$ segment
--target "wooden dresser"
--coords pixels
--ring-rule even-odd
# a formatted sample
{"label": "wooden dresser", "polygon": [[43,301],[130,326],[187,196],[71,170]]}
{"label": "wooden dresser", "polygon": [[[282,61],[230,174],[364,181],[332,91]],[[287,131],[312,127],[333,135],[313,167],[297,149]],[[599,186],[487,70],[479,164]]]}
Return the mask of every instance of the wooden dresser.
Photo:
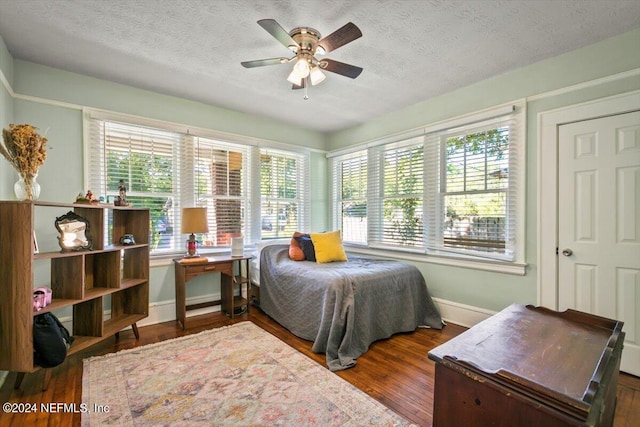
{"label": "wooden dresser", "polygon": [[615,409],[617,381],[624,338],[621,322],[572,310],[557,312],[544,308],[514,304],[430,352],[428,357],[436,362],[433,426],[437,427],[470,425],[495,426],[612,426]]}

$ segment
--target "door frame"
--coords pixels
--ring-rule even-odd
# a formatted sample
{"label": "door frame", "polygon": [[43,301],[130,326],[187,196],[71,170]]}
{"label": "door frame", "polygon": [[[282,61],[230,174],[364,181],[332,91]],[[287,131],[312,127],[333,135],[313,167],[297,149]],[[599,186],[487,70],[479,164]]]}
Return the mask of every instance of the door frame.
{"label": "door frame", "polygon": [[559,126],[566,124],[630,112],[640,109],[640,90],[626,93],[544,112],[538,114],[538,156],[537,186],[538,190],[537,225],[538,242],[537,247],[538,273],[537,279],[538,297],[538,304],[554,310],[558,310],[558,257],[556,252],[558,245],[558,160]]}

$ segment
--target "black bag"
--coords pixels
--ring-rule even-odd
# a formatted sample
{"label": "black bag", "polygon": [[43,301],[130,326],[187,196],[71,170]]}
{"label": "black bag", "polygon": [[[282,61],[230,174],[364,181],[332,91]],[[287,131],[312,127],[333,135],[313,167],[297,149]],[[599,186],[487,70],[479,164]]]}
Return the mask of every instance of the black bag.
{"label": "black bag", "polygon": [[34,360],[37,365],[46,368],[54,367],[62,363],[66,359],[67,351],[74,339],[69,333],[56,316],[49,312],[34,316],[33,333]]}

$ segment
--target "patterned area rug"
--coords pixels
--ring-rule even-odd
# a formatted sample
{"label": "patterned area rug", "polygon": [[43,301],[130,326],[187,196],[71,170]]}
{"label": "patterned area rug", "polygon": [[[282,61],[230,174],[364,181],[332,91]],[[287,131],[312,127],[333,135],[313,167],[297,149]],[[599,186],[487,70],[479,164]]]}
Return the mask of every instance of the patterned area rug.
{"label": "patterned area rug", "polygon": [[[83,367],[82,401],[90,410],[82,415],[82,426],[127,425],[131,426],[170,425],[176,426],[215,425],[254,426],[258,425],[319,426],[396,426],[409,425],[407,421],[347,382],[252,323],[242,322],[234,325],[103,356],[85,359]],[[107,407],[108,411],[95,411],[94,408]]]}

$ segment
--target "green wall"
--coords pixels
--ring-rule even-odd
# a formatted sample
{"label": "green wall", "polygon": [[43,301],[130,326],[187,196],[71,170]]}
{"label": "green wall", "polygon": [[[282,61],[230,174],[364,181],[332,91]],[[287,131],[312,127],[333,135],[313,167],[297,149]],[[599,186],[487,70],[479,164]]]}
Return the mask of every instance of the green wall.
{"label": "green wall", "polygon": [[[537,275],[536,242],[538,114],[544,111],[630,91],[640,89],[640,28],[617,37],[477,83],[394,112],[345,130],[326,134],[287,125],[272,120],[134,88],[13,59],[0,39],[0,68],[16,95],[12,96],[4,87],[0,88],[0,126],[5,127],[11,122],[28,122],[47,132],[51,149],[38,179],[42,187],[42,200],[71,201],[83,188],[82,114],[78,106],[98,108],[312,148],[319,150],[336,150],[518,99],[527,98],[526,205],[526,275],[519,276],[439,265],[427,262],[414,262],[423,272],[433,297],[490,310],[499,310],[512,303],[537,303]],[[328,228],[328,172],[326,157],[318,151],[311,158],[312,229],[318,231]],[[169,301],[174,297],[172,266],[151,268],[151,303]],[[12,200],[16,176],[6,161],[0,161],[0,198]],[[198,278],[189,291],[189,297],[213,292],[205,278]],[[625,71],[627,78],[617,78]]]}
{"label": "green wall", "polygon": [[[155,93],[11,58],[4,44],[0,42],[0,69],[15,93],[15,98],[1,85],[0,127],[7,128],[9,123],[30,123],[47,135],[49,149],[46,162],[41,168],[37,179],[41,186],[40,200],[72,202],[78,193],[85,192],[82,107],[96,108],[182,124],[314,149],[311,155],[311,222],[319,229],[326,229],[327,207],[326,157],[323,150],[326,139],[322,133],[288,125],[269,119]],[[174,300],[174,276],[172,264],[151,268],[150,300],[152,304]],[[0,198],[14,200],[13,188],[17,175],[7,161],[0,160]],[[42,250],[57,250],[52,221],[36,221],[35,227]],[[219,292],[219,283],[203,276],[190,283],[188,296],[198,296]],[[36,267],[35,282],[39,285],[48,285],[49,269]]]}
{"label": "green wall", "polygon": [[[405,130],[416,128],[518,99],[527,98],[526,201],[526,276],[518,276],[438,265],[431,263],[415,263],[423,273],[433,296],[455,302],[497,311],[512,303],[537,304],[537,186],[538,114],[545,111],[622,93],[640,89],[640,28],[617,37],[506,73],[416,104],[348,129],[327,134],[327,150],[335,150],[370,141]],[[619,74],[627,78],[611,78]]]}

